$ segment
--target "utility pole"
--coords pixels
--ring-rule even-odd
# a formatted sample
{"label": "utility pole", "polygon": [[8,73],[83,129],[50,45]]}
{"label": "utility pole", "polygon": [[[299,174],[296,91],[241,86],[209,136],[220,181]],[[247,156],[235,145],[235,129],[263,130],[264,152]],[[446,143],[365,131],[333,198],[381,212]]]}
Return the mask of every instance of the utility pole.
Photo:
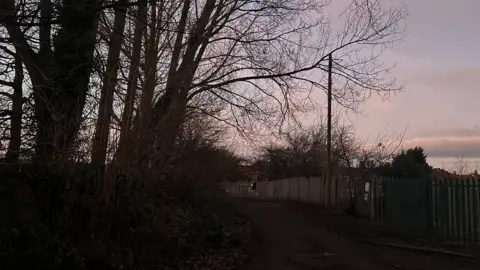
{"label": "utility pole", "polygon": [[327,164],[326,183],[325,187],[326,191],[326,206],[330,206],[331,202],[331,195],[332,173],[332,145],[331,141],[332,131],[332,66],[333,64],[332,55],[330,52],[328,59],[328,72],[327,101],[328,110],[327,119],[327,159],[328,157]]}

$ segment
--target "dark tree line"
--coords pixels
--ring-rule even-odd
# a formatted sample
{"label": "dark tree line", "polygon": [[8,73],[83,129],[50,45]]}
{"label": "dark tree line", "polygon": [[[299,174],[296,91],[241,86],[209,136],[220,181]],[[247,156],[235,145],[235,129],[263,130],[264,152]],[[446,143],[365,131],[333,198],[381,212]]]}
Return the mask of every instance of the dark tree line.
{"label": "dark tree line", "polygon": [[[404,150],[400,148],[403,141],[399,140],[389,149],[380,141],[376,147],[367,147],[356,138],[351,126],[334,127],[332,149],[332,166],[334,175],[361,178],[371,175],[402,178],[422,178],[431,176],[432,168],[427,162],[423,148],[417,147]],[[310,130],[292,133],[286,136],[285,141],[266,147],[262,147],[251,165],[257,176],[257,180],[275,180],[293,177],[325,177],[327,163],[326,136],[326,127],[318,127]]]}

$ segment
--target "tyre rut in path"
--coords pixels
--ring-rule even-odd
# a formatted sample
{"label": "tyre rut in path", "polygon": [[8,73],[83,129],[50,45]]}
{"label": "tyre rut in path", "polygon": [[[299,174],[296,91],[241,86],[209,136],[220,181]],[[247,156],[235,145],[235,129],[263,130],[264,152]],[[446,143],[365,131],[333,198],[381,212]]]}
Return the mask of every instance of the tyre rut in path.
{"label": "tyre rut in path", "polygon": [[290,205],[286,203],[244,200],[239,200],[238,205],[240,210],[251,223],[255,235],[255,239],[250,256],[249,264],[244,267],[245,270],[254,270],[258,269],[269,270],[313,270],[317,269],[358,270],[386,270],[393,269],[424,270],[432,269],[439,270],[455,270],[480,269],[480,263],[471,260],[447,257],[441,255],[423,254],[392,248],[371,245],[354,240],[340,234],[329,232],[315,221],[320,216],[312,216],[312,212],[302,211],[301,204]]}

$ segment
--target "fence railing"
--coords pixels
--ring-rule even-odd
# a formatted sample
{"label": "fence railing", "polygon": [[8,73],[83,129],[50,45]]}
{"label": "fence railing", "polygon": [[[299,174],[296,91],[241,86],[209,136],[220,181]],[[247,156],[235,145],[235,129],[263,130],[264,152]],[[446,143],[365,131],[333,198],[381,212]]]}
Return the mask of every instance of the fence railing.
{"label": "fence railing", "polygon": [[431,218],[431,224],[436,235],[441,238],[451,241],[460,241],[464,243],[474,242],[479,244],[480,238],[480,185],[478,179],[453,180],[455,179],[444,179],[440,180],[433,180],[431,183],[431,193],[432,211],[430,212]]}
{"label": "fence railing", "polygon": [[236,197],[247,197],[265,200],[289,200],[314,203],[335,208],[339,210],[348,210],[357,215],[364,216],[404,228],[414,234],[425,236],[434,236],[445,241],[467,244],[472,243],[480,243],[480,184],[478,179],[413,179],[373,178],[351,181],[346,177],[336,177],[331,184],[330,198],[325,198],[326,183],[322,177],[305,178],[299,177],[257,183],[255,191],[251,189],[250,183],[246,182],[226,183],[225,188],[227,192]]}
{"label": "fence railing", "polygon": [[[225,188],[228,193],[235,197],[247,197],[268,200],[288,200],[314,203],[333,207],[337,209],[347,209],[353,203],[357,214],[369,216],[375,215],[373,207],[369,205],[371,200],[369,194],[370,181],[359,181],[349,182],[347,178],[343,177],[334,178],[330,186],[330,198],[325,198],[326,183],[324,178],[320,177],[313,177],[309,178],[301,177],[290,178],[271,181],[257,182],[255,191],[251,189],[251,182],[245,182],[225,183]],[[374,193],[376,197],[380,193]]]}

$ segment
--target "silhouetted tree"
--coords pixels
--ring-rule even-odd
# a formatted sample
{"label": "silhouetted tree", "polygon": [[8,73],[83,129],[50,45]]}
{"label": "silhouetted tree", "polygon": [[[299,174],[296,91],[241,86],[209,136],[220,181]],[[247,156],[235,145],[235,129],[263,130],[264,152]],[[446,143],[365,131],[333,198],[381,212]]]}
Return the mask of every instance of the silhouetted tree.
{"label": "silhouetted tree", "polygon": [[427,157],[422,147],[416,147],[405,150],[402,150],[399,154],[394,157],[391,163],[384,166],[385,171],[387,175],[395,177],[410,178],[420,178],[430,176],[432,172],[432,167],[428,164],[426,159]]}
{"label": "silhouetted tree", "polygon": [[[33,86],[37,129],[36,136],[36,156],[43,161],[60,160],[67,154],[77,135],[80,126],[91,74],[97,24],[97,11],[100,3],[96,0],[64,1],[55,7],[54,3],[48,0],[34,2],[35,10],[34,14],[39,14],[38,22],[38,41],[33,45],[30,39],[36,39],[33,34],[27,34],[22,26],[32,19],[32,15],[28,16],[23,12],[16,12],[20,9],[15,0],[1,1],[0,8],[0,22],[7,31],[12,44],[18,54],[27,71]],[[54,22],[59,22],[56,26]]]}

